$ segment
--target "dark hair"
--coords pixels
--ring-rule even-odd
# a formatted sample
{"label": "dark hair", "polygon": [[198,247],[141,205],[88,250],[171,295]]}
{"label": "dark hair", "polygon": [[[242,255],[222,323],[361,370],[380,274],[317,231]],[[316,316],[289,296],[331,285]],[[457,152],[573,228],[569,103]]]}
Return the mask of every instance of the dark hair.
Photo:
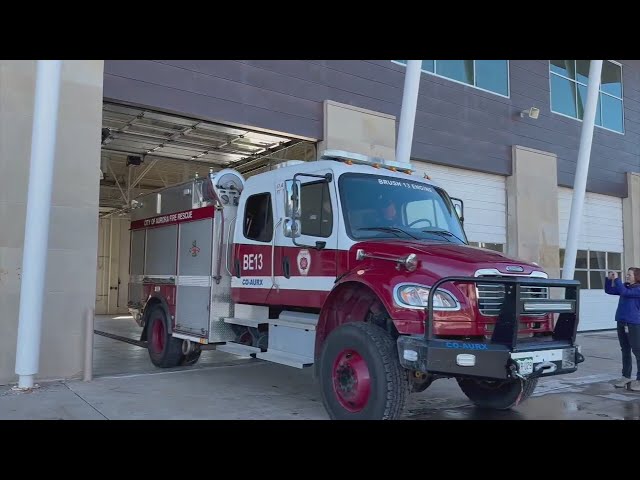
{"label": "dark hair", "polygon": [[638,268],[632,267],[627,270],[633,273],[635,283],[640,284],[640,268]]}

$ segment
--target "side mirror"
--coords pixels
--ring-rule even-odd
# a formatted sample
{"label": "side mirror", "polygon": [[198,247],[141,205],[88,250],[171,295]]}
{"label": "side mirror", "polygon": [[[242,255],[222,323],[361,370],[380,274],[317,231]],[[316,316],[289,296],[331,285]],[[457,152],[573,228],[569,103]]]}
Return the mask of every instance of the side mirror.
{"label": "side mirror", "polygon": [[283,223],[284,236],[290,238],[296,238],[300,236],[301,232],[301,226],[299,221],[294,219],[286,218]]}
{"label": "side mirror", "polygon": [[284,236],[290,238],[298,238],[301,234],[301,226],[300,222],[301,214],[301,181],[296,179],[290,179],[285,181],[285,218],[283,224],[284,232]]}
{"label": "side mirror", "polygon": [[285,180],[285,217],[294,220],[301,218],[301,199],[300,195],[301,191],[301,184],[300,180],[291,180]]}
{"label": "side mirror", "polygon": [[451,198],[454,208],[461,222],[464,222],[464,204],[462,200],[457,198]]}

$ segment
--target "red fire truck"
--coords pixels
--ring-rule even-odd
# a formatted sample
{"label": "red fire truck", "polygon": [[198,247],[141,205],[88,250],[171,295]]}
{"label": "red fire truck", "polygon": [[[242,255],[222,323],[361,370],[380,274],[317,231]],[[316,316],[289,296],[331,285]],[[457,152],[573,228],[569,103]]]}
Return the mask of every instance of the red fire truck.
{"label": "red fire truck", "polygon": [[[425,176],[418,175],[407,165],[340,151],[326,151],[319,161],[283,163],[269,171],[245,179],[235,170],[227,169],[141,197],[132,211],[129,309],[140,326],[152,363],[161,368],[195,363],[204,347],[300,368],[313,367],[328,415],[333,419],[394,419],[400,417],[408,394],[424,390],[437,378],[455,378],[463,392],[476,406],[507,410],[532,394],[540,377],[574,372],[584,359],[575,341],[578,322],[579,281],[551,280],[537,264],[513,259],[499,253],[469,246],[463,227],[463,204]],[[564,295],[550,295],[562,289]]]}

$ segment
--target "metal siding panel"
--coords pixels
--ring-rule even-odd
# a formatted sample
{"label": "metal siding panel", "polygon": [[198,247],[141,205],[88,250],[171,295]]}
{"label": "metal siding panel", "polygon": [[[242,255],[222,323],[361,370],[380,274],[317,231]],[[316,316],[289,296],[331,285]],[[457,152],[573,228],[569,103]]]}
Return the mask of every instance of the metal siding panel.
{"label": "metal siding panel", "polygon": [[177,225],[152,228],[147,230],[147,247],[145,273],[147,275],[176,275],[176,261],[177,253],[176,249],[177,243]]}
{"label": "metal siding panel", "polygon": [[[277,113],[282,113],[304,117],[316,120],[321,120],[316,107],[316,102],[286,94],[244,84],[208,74],[201,73],[196,70],[175,66],[165,62],[145,61],[139,61],[132,64],[128,61],[111,61],[109,72],[115,75],[126,75],[133,79],[156,84],[161,80],[163,86],[180,90],[185,90],[198,94],[234,102],[238,104],[270,109]],[[189,80],[185,83],[185,75],[189,75]],[[215,65],[220,69],[224,65]]]}
{"label": "metal siding panel", "polygon": [[176,330],[180,332],[187,333],[205,338],[208,336],[209,320],[209,311],[210,289],[207,287],[185,286],[177,286],[177,293],[176,324]]}
{"label": "metal siding panel", "polygon": [[[400,109],[405,68],[386,60],[350,61],[324,60],[303,61],[281,60],[243,60],[239,61],[161,61],[174,66],[168,79],[153,78],[154,84],[134,79],[145,73],[131,66],[135,61],[119,63],[105,61],[105,97],[132,103],[145,105],[196,117],[268,129],[322,139],[322,100],[329,99],[398,116]],[[511,175],[511,149],[514,144],[555,153],[567,170],[559,174],[559,184],[572,185],[581,126],[579,121],[550,113],[548,60],[512,60],[509,67],[511,98],[502,97],[428,74],[422,74],[412,156],[421,160],[502,175]],[[626,61],[622,64],[625,99],[625,136],[596,127],[591,168],[589,172],[589,188],[600,193],[626,196],[625,171],[640,170],[640,126],[640,62]],[[225,84],[237,84],[238,101],[231,102],[224,98],[214,98],[193,92],[194,79],[203,75],[223,79]],[[312,120],[283,113],[290,105],[302,105],[299,101],[308,102]],[[518,111],[535,105],[542,110],[537,121],[519,118]],[[276,103],[264,108],[254,107],[255,94],[259,91]]]}
{"label": "metal siding panel", "polygon": [[[306,139],[321,139],[323,134],[322,129],[322,120],[317,120],[281,113],[277,114],[269,108],[256,107],[196,93],[141,81],[135,79],[117,76],[105,73],[104,82],[104,98],[109,101],[119,102],[161,110],[167,112],[215,122],[220,122],[242,127],[260,128]],[[318,103],[315,107],[317,111],[322,112],[322,104]],[[189,77],[189,72],[185,71],[185,83]]]}
{"label": "metal siding panel", "polygon": [[135,275],[142,275],[144,272],[145,240],[145,230],[139,230],[135,231],[131,231],[131,241],[130,264],[130,274]]}
{"label": "metal siding panel", "polygon": [[179,275],[186,275],[199,276],[211,275],[212,245],[212,219],[206,219],[197,221],[180,224],[179,270]]}

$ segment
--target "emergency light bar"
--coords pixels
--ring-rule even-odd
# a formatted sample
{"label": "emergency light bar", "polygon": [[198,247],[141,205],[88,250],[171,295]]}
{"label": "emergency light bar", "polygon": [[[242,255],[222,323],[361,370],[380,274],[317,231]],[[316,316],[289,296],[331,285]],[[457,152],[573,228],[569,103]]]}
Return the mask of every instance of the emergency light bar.
{"label": "emergency light bar", "polygon": [[376,168],[383,168],[394,171],[398,171],[409,174],[414,173],[411,164],[391,161],[378,157],[374,157],[356,153],[339,150],[325,150],[320,159],[327,160],[333,160],[351,164],[358,164],[374,166]]}

